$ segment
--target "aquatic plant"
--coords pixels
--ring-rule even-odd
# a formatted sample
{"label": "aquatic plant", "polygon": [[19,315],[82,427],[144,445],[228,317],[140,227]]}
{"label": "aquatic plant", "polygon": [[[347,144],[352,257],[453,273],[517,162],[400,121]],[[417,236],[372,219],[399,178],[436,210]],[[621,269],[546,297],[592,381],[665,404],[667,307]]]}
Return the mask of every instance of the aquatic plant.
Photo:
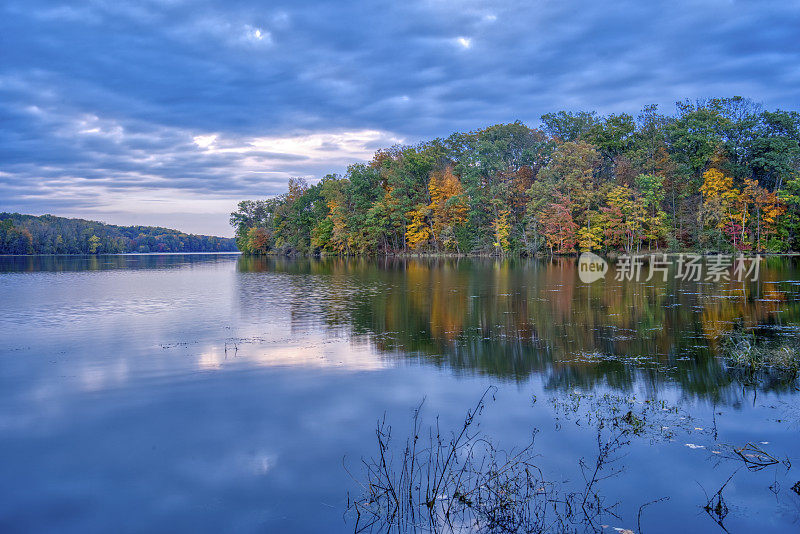
{"label": "aquatic plant", "polygon": [[498,533],[569,532],[581,530],[597,530],[599,518],[605,515],[617,517],[611,504],[598,491],[599,482],[622,472],[611,465],[619,459],[618,452],[627,442],[628,436],[640,426],[625,423],[626,415],[597,433],[598,455],[591,461],[578,461],[585,485],[578,491],[569,491],[546,479],[535,463],[534,443],[536,429],[530,441],[520,448],[501,449],[479,430],[478,420],[488,400],[497,389],[492,387],[485,392],[473,408],[468,411],[460,429],[443,433],[437,417],[434,425],[425,426],[421,416],[424,401],[415,410],[410,434],[399,451],[393,446],[392,429],[384,417],[378,423],[376,430],[378,452],[374,458],[362,459],[363,479],[354,478],[363,491],[360,496],[348,499],[347,514],[354,518],[354,532],[424,532],[439,533],[472,532]]}
{"label": "aquatic plant", "polygon": [[772,377],[792,382],[797,379],[800,368],[800,340],[793,337],[782,337],[776,340],[763,339],[752,333],[736,331],[727,336],[722,348],[722,357],[728,369],[739,373],[745,382]]}

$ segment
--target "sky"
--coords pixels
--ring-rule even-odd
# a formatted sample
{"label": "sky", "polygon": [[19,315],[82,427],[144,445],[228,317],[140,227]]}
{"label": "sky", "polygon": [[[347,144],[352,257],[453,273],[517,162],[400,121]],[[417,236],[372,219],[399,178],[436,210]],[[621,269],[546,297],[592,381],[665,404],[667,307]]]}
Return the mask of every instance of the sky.
{"label": "sky", "polygon": [[788,1],[689,0],[613,2],[558,0],[493,1],[266,1],[100,0],[72,1],[4,0],[0,6],[0,211],[82,217],[117,224],[161,225],[196,233],[232,236],[227,218],[239,200],[263,198],[284,192],[289,177],[304,177],[311,183],[330,172],[343,172],[348,164],[369,160],[376,149],[517,120],[536,127],[542,114],[563,109],[635,114],[647,103],[671,114],[676,100],[739,95],[749,97],[768,108],[800,109],[800,3]]}

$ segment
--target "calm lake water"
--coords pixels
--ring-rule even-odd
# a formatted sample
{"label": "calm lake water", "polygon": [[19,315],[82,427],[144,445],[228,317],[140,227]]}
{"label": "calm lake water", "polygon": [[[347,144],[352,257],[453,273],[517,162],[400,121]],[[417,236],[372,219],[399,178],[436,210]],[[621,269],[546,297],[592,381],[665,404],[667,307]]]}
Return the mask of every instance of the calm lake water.
{"label": "calm lake water", "polygon": [[[503,448],[525,445],[536,428],[536,462],[548,478],[566,489],[582,487],[581,458],[591,463],[598,450],[595,416],[617,402],[644,410],[656,400],[671,408],[648,412],[648,428],[625,445],[615,466],[624,471],[599,483],[599,493],[607,504],[619,503],[595,525],[602,531],[637,530],[638,510],[649,501],[670,497],[641,510],[642,532],[723,532],[702,506],[733,475],[723,492],[728,512],[722,523],[731,532],[799,532],[800,524],[800,448],[800,399],[796,385],[775,378],[744,383],[721,363],[719,352],[731,330],[754,332],[763,339],[800,335],[800,266],[795,258],[766,258],[757,283],[656,281],[619,282],[610,277],[590,285],[579,282],[574,258],[551,261],[419,260],[290,260],[245,258],[234,255],[130,255],[86,257],[3,257],[0,262],[0,532],[351,532],[355,523],[345,512],[348,491],[358,495],[358,480],[361,458],[375,455],[375,422],[385,414],[399,440],[405,439],[414,409],[425,397],[424,416],[454,430],[489,385],[499,388],[481,416],[481,430]],[[755,470],[725,452],[750,443],[784,461]]]}

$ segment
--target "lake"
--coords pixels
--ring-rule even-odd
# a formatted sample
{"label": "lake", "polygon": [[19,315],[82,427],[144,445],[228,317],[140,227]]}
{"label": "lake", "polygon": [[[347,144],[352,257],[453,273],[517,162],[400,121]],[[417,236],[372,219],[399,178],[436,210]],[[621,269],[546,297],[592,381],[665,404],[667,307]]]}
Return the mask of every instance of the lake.
{"label": "lake", "polygon": [[362,460],[377,455],[376,424],[385,416],[399,448],[411,429],[414,410],[424,398],[423,424],[457,431],[467,412],[490,386],[494,386],[480,415],[480,433],[508,451],[533,441],[534,463],[564,495],[585,488],[585,465],[592,467],[615,412],[636,423],[636,431],[628,433],[592,490],[603,508],[590,522],[574,519],[575,530],[667,532],[744,532],[798,532],[800,522],[800,407],[797,382],[770,374],[753,377],[723,365],[725,343],[736,333],[767,341],[796,339],[800,331],[800,263],[797,258],[766,257],[757,281],[617,280],[611,275],[590,285],[579,280],[576,260],[382,259],[278,259],[219,254],[0,258],[0,532],[352,532],[356,521],[346,505],[361,494]]}

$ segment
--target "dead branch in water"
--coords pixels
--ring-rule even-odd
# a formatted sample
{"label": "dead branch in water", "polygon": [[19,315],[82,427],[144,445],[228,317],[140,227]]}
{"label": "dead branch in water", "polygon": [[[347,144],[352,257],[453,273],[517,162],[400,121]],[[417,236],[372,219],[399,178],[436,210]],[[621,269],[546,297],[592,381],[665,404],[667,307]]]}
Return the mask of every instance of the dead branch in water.
{"label": "dead branch in water", "polygon": [[536,430],[529,442],[521,448],[506,450],[497,448],[488,437],[480,433],[478,420],[489,397],[493,398],[496,388],[490,386],[467,415],[457,432],[442,432],[437,418],[435,424],[425,427],[421,416],[424,400],[414,412],[411,432],[400,451],[393,447],[391,427],[383,417],[376,427],[377,452],[374,458],[362,459],[363,479],[357,480],[363,494],[354,499],[348,498],[348,514],[355,517],[354,532],[424,532],[439,533],[474,532],[497,533],[566,532],[597,529],[597,519],[603,514],[615,515],[596,489],[600,481],[620,473],[620,469],[607,470],[608,466],[620,458],[616,452],[625,444],[629,429],[614,426],[610,439],[605,440],[602,429],[598,430],[598,457],[591,467],[581,459],[579,463],[585,484],[581,491],[565,492],[547,480],[534,462],[533,448]]}

